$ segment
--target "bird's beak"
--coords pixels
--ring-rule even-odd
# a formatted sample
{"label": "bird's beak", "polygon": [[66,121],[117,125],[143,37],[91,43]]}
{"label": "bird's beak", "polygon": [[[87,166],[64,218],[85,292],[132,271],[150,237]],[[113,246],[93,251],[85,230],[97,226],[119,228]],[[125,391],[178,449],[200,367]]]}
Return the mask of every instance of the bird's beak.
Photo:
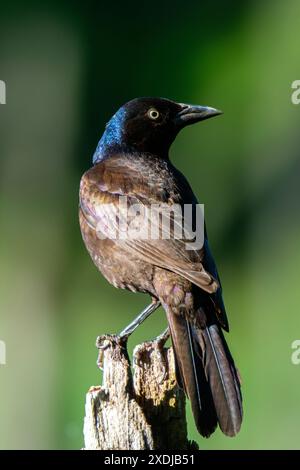
{"label": "bird's beak", "polygon": [[188,125],[193,124],[200,121],[205,120],[218,115],[222,114],[222,111],[211,107],[202,106],[196,105],[192,105],[180,103],[181,108],[177,114],[175,118],[175,123],[180,129]]}

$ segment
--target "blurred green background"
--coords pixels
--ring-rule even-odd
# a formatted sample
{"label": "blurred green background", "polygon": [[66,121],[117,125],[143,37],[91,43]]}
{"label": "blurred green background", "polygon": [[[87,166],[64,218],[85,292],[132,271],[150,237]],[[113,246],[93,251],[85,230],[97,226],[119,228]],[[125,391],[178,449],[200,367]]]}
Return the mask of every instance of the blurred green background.
{"label": "blurred green background", "polygon": [[[91,157],[107,121],[119,106],[136,96],[157,95],[180,101],[216,106],[224,111],[224,116],[186,129],[176,140],[171,153],[173,162],[187,176],[199,199],[204,204],[211,243],[220,271],[231,328],[228,341],[242,375],[245,415],[241,432],[235,439],[226,438],[218,431],[209,441],[199,438],[188,409],[190,437],[197,441],[202,449],[253,449],[300,448],[300,367],[291,363],[291,341],[300,338],[299,305],[300,224],[299,217],[300,134],[299,129],[300,107],[291,104],[291,82],[300,78],[299,35],[300,4],[298,0],[276,1],[168,1],[94,2],[30,1],[0,2],[0,78],[7,84],[7,105],[0,105],[0,339],[7,343],[7,365],[0,367],[0,448],[79,448],[83,446],[82,430],[85,394],[89,387],[100,383],[101,376],[96,366],[95,338],[99,333],[120,331],[149,301],[145,296],[114,289],[97,272],[82,243],[78,223],[78,187],[81,174],[91,165]],[[166,325],[163,311],[159,311],[141,327],[130,341],[130,347],[159,333]]]}

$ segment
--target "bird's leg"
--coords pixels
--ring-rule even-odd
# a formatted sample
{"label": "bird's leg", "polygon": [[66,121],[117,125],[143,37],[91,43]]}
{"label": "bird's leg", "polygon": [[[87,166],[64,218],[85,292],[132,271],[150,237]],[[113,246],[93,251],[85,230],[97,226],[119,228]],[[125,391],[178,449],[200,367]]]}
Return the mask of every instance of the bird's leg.
{"label": "bird's leg", "polygon": [[[148,355],[149,354],[155,353],[159,359],[158,363],[161,365],[161,369],[162,375],[161,380],[158,382],[162,384],[168,375],[168,365],[166,355],[168,350],[164,350],[164,346],[170,335],[169,327],[160,334],[160,335],[156,337],[152,340],[146,342],[139,346],[140,352],[139,350],[140,356],[139,360],[143,363],[143,356],[142,352],[148,351]],[[136,357],[137,359],[137,354]]]}
{"label": "bird's leg", "polygon": [[152,340],[152,342],[157,343],[159,347],[163,347],[168,339],[169,339],[170,335],[169,327],[167,327],[161,334]]}
{"label": "bird's leg", "polygon": [[168,326],[160,335],[155,338],[152,342],[157,344],[158,352],[160,356],[161,362],[164,369],[163,375],[162,378],[161,383],[165,380],[168,374],[168,367],[166,359],[164,352],[164,348],[166,341],[169,339],[170,335],[170,331]]}
{"label": "bird's leg", "polygon": [[99,351],[98,359],[97,360],[97,364],[100,369],[103,369],[103,358],[105,349],[109,347],[112,341],[118,343],[121,347],[126,348],[126,344],[129,337],[142,322],[152,314],[160,305],[160,301],[154,298],[153,297],[151,304],[146,307],[132,322],[117,335],[103,335],[98,337],[96,342],[96,346]]}
{"label": "bird's leg", "polygon": [[123,340],[126,341],[130,335],[134,332],[137,327],[141,325],[143,321],[151,315],[160,305],[160,301],[156,300],[158,299],[153,299],[150,305],[149,305],[131,322],[126,328],[122,330],[118,336]]}

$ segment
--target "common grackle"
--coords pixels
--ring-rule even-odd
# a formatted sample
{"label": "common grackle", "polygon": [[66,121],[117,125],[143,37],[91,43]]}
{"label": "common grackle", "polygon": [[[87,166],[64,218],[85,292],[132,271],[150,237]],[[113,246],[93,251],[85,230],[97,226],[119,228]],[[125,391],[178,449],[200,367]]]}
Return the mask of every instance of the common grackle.
{"label": "common grackle", "polygon": [[[221,111],[208,107],[187,105],[160,98],[137,98],[122,106],[108,123],[93,157],[93,167],[82,176],[80,187],[80,223],[83,239],[94,263],[108,281],[116,287],[150,294],[152,302],[120,335],[126,337],[161,304],[166,312],[175,357],[177,381],[190,399],[197,429],[203,436],[208,437],[219,426],[226,435],[233,436],[239,431],[242,419],[242,400],[238,373],[221,329],[228,331],[228,323],[222,296],[222,289],[216,266],[210,250],[205,227],[203,244],[199,247],[187,247],[187,235],[176,237],[174,227],[178,221],[173,213],[169,217],[171,229],[169,238],[165,236],[161,217],[155,219],[159,229],[159,237],[151,237],[148,230],[146,237],[128,236],[126,229],[132,224],[136,230],[149,219],[149,208],[192,205],[194,218],[197,200],[187,180],[169,161],[169,149],[179,131],[187,125],[218,115]],[[195,227],[194,220],[188,227],[187,233]],[[130,212],[132,206],[140,209]]]}

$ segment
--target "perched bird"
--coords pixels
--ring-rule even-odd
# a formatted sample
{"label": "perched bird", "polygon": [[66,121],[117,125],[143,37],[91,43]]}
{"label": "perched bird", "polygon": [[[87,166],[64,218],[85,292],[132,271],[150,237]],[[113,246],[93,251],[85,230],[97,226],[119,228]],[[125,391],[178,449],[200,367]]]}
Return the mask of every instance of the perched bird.
{"label": "perched bird", "polygon": [[[208,437],[219,426],[225,435],[234,436],[239,431],[242,420],[242,401],[239,376],[222,331],[228,331],[228,323],[222,296],[222,289],[216,266],[208,242],[205,228],[203,245],[191,249],[186,247],[186,237],[178,238],[174,237],[174,224],[169,237],[143,238],[125,236],[119,225],[127,227],[133,222],[138,227],[144,220],[141,214],[130,213],[129,208],[135,205],[147,209],[154,205],[164,205],[168,207],[176,204],[182,207],[188,204],[195,208],[197,200],[187,180],[169,161],[169,149],[179,131],[188,125],[221,114],[218,110],[209,107],[188,105],[160,98],[137,98],[127,103],[118,110],[108,123],[93,157],[93,167],[83,175],[80,185],[80,226],[84,242],[94,263],[107,280],[116,287],[150,294],[152,302],[120,335],[127,338],[137,326],[161,304],[165,310],[175,357],[177,381],[190,399],[196,426],[201,435]],[[126,202],[120,202],[121,197],[126,198]],[[194,228],[194,221],[189,229]]]}

